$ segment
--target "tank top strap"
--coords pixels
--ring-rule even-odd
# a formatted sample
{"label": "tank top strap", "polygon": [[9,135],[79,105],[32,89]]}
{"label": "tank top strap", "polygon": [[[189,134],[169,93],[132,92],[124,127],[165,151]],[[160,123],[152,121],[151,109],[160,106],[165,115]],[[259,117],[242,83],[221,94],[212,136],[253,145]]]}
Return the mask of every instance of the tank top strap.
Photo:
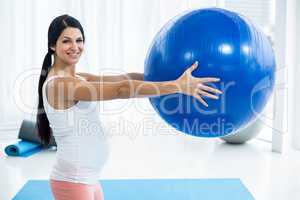
{"label": "tank top strap", "polygon": [[[52,76],[47,79],[46,80],[43,85],[42,90],[42,94],[44,102],[44,106],[48,106],[46,107],[49,108],[53,109],[51,105],[50,107],[46,93],[47,86],[48,82],[49,82],[54,79],[59,78],[63,78],[67,76],[58,75],[54,75]],[[78,75],[76,75],[76,77],[82,80],[84,80],[86,79]],[[63,110],[61,111],[64,111],[69,110],[67,109]],[[78,104],[77,102],[76,106]],[[56,108],[55,110],[57,110]]]}
{"label": "tank top strap", "polygon": [[45,80],[45,81],[42,87],[42,94],[44,102],[45,104],[46,102],[48,106],[48,103],[49,105],[46,93],[46,89],[48,82],[49,82],[54,79],[58,78],[62,78],[65,76],[55,75],[53,76],[52,76]]}

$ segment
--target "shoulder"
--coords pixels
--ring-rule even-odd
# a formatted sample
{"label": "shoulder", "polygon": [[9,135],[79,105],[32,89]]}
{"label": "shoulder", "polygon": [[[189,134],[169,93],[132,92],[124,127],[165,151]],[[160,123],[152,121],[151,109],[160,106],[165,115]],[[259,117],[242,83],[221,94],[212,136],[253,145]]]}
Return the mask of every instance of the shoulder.
{"label": "shoulder", "polygon": [[51,76],[47,78],[47,80],[46,91],[48,95],[52,96],[55,100],[56,101],[71,101],[80,100],[84,100],[87,98],[81,98],[77,99],[77,98],[81,93],[85,94],[89,92],[92,85],[88,82],[84,80],[82,80],[82,78],[70,76]]}
{"label": "shoulder", "polygon": [[85,80],[79,77],[65,76],[61,76],[53,75],[46,78],[47,85],[45,87],[48,89],[71,89],[76,86],[84,84]]}

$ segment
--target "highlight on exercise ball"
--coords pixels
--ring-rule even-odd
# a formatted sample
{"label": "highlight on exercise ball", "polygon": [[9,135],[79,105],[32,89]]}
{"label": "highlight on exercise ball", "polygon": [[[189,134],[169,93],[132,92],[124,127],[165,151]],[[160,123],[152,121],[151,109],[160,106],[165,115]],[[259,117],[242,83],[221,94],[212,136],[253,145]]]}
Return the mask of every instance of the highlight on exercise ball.
{"label": "highlight on exercise ball", "polygon": [[275,60],[273,50],[270,42],[264,33],[255,25],[243,16],[237,13],[222,9],[216,8],[209,8],[190,11],[176,17],[168,22],[158,33],[154,39],[149,49],[145,62],[145,80],[152,81],[158,81],[173,80],[177,78],[195,61],[199,61],[199,66],[192,74],[197,77],[219,77],[221,82],[213,85],[217,88],[224,91],[219,100],[205,99],[210,107],[206,108],[198,102],[195,98],[181,94],[174,94],[150,98],[150,102],[159,115],[169,124],[175,128],[185,133],[196,136],[205,137],[221,137],[226,135],[235,133],[255,120],[258,113],[262,111],[272,93],[274,85]]}

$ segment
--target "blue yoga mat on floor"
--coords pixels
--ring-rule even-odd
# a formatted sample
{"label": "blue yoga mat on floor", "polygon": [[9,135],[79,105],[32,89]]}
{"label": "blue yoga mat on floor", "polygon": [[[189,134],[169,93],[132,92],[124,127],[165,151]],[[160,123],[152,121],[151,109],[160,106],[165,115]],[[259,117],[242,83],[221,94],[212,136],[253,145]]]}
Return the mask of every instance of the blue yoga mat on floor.
{"label": "blue yoga mat on floor", "polygon": [[[147,180],[102,180],[101,182],[104,192],[104,199],[107,200],[254,200],[254,198],[239,179],[149,179]],[[13,199],[14,200],[54,200],[54,199],[51,193],[49,182],[45,180],[30,180],[25,185]]]}
{"label": "blue yoga mat on floor", "polygon": [[27,157],[42,150],[42,145],[37,143],[30,142],[28,141],[22,140],[14,144],[10,145],[8,145],[5,149],[5,153],[9,156],[14,156]]}

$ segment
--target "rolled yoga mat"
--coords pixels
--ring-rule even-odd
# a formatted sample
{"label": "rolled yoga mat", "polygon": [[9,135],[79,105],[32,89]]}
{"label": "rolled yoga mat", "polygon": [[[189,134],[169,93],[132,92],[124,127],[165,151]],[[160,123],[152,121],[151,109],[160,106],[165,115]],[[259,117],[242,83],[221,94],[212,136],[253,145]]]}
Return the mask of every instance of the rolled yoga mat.
{"label": "rolled yoga mat", "polygon": [[55,141],[53,137],[50,139],[50,143],[47,147],[43,146],[41,141],[37,133],[36,124],[37,123],[27,120],[23,120],[19,131],[18,138],[22,140],[14,144],[8,145],[5,149],[5,153],[10,156],[14,156],[27,157],[42,150],[44,148],[45,148],[56,145]]}
{"label": "rolled yoga mat", "polygon": [[10,145],[8,145],[5,149],[5,153],[10,156],[13,156],[26,157],[30,156],[42,150],[43,148],[43,146],[41,144],[29,142],[27,141],[20,141],[14,144]]}
{"label": "rolled yoga mat", "polygon": [[[42,144],[42,143],[38,135],[36,124],[35,122],[27,120],[23,120],[23,122],[22,122],[18,137],[19,139],[24,140],[35,143]],[[55,140],[54,140],[53,136],[51,136],[49,145],[48,146],[48,147],[52,146],[56,146]]]}
{"label": "rolled yoga mat", "polygon": [[[248,190],[243,184],[240,179],[150,179],[146,180],[102,180],[101,183],[104,193],[104,199],[109,200],[172,200],[176,199],[181,200],[254,200],[254,198]],[[45,180],[29,180],[12,200],[23,200],[27,199],[34,200],[54,200],[50,187],[49,182]]]}

